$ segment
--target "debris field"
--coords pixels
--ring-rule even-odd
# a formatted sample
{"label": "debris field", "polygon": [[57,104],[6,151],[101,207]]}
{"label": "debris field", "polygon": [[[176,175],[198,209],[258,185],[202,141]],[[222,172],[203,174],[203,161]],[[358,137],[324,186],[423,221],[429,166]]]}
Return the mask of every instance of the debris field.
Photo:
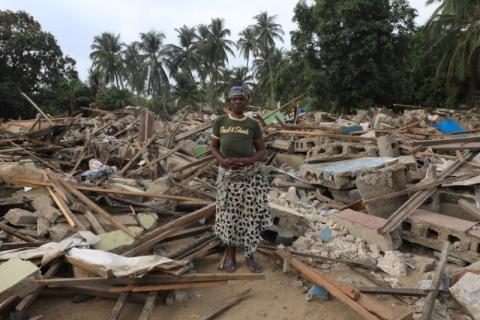
{"label": "debris field", "polygon": [[[277,268],[287,278],[293,277],[305,296],[304,303],[314,305],[320,312],[328,299],[338,301],[361,319],[480,319],[480,114],[475,110],[424,109],[407,105],[359,110],[353,115],[339,115],[322,112],[304,112],[294,99],[276,110],[261,110],[247,114],[261,123],[268,148],[263,169],[270,182],[269,203],[275,223],[263,234],[264,240],[258,250],[267,269]],[[209,312],[199,315],[192,309],[192,319],[228,319],[233,307],[255,298],[256,292],[248,284],[267,281],[265,275],[245,272],[225,273],[216,265],[223,255],[222,243],[213,232],[215,210],[217,163],[209,151],[212,122],[217,115],[185,108],[167,119],[141,107],[128,107],[115,111],[87,108],[82,115],[55,118],[43,113],[37,105],[39,116],[35,119],[4,122],[0,126],[0,319],[17,316],[27,319],[51,319],[31,311],[38,298],[57,296],[84,304],[91,297],[113,301],[109,319],[120,319],[125,306],[132,303],[143,306],[136,319],[150,319],[166,305],[187,304],[191,290],[242,284],[246,289],[216,305],[208,306]],[[201,263],[211,263],[214,271],[198,271]],[[341,268],[348,276],[335,276]],[[269,319],[267,312],[257,318]],[[339,313],[336,319],[348,319]]]}

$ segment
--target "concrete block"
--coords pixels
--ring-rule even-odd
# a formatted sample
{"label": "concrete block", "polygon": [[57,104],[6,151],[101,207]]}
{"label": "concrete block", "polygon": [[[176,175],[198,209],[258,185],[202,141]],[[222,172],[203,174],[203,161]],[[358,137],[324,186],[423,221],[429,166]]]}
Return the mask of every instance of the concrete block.
{"label": "concrete block", "polygon": [[271,213],[274,218],[274,224],[272,229],[277,229],[277,231],[281,229],[289,230],[293,232],[294,236],[298,237],[303,234],[306,230],[308,224],[308,220],[298,212],[292,209],[276,204],[272,202],[269,202]]}
{"label": "concrete block", "polygon": [[359,194],[358,189],[344,190],[337,190],[329,187],[329,191],[332,195],[334,199],[335,200],[344,203],[348,204],[358,200],[361,199],[360,192]]}
{"label": "concrete block", "polygon": [[153,181],[144,181],[143,183],[146,188],[146,191],[149,192],[161,193],[165,193],[171,188],[170,177],[168,176],[164,176],[166,177],[161,177]]}
{"label": "concrete block", "polygon": [[476,320],[480,320],[480,275],[472,273],[467,273],[453,286],[450,289],[451,294],[460,305]]}
{"label": "concrete block", "polygon": [[7,221],[11,224],[15,226],[32,226],[36,224],[37,222],[38,216],[36,213],[25,210],[18,208],[13,208],[15,209],[10,209],[4,216]]}
{"label": "concrete block", "polygon": [[40,216],[37,221],[37,227],[36,236],[40,238],[46,237],[49,233],[49,230],[51,226],[51,224],[49,220]]}
{"label": "concrete block", "polygon": [[325,144],[318,145],[309,149],[306,156],[306,162],[309,163],[328,162],[366,157],[375,157],[378,155],[378,151],[377,147],[372,145],[359,143],[339,142],[333,142]]}
{"label": "concrete block", "polygon": [[397,248],[401,245],[401,241],[397,233],[395,233],[384,235],[379,234],[377,230],[383,226],[386,220],[385,219],[349,209],[348,209],[335,213],[334,221],[338,224],[346,228],[349,232],[351,234],[357,238],[363,239],[368,243],[377,245],[383,251],[385,251]]}
{"label": "concrete block", "polygon": [[51,240],[55,241],[59,241],[65,239],[65,238],[73,233],[69,224],[63,223],[58,223],[49,229],[49,236]]}
{"label": "concrete block", "polygon": [[398,162],[398,160],[394,158],[377,158],[367,157],[357,159],[340,161],[329,163],[306,164],[300,167],[300,171],[303,178],[307,183],[319,185],[339,190],[350,189],[355,188],[355,178],[364,171],[378,169],[390,166]]}
{"label": "concrete block", "polygon": [[[12,291],[23,282],[30,277],[35,274],[39,272],[38,267],[34,264],[28,261],[24,261],[18,258],[13,258],[5,262],[0,265],[0,297],[5,297],[8,293]],[[16,292],[14,293],[18,294],[21,292]]]}
{"label": "concrete block", "polygon": [[377,142],[378,150],[380,157],[398,157],[400,154],[398,143],[395,137],[389,135],[385,135],[377,138]]}
{"label": "concrete block", "polygon": [[[114,219],[115,219],[126,226],[137,226],[138,224],[137,220],[133,215],[129,214],[122,214],[120,215],[116,214],[118,215],[113,215]],[[110,221],[101,216],[97,216],[97,218],[102,226],[108,231],[112,231],[117,229],[116,227],[112,225]]]}
{"label": "concrete block", "polygon": [[130,236],[121,230],[118,230],[98,235],[102,239],[94,248],[101,250],[114,252],[121,249],[134,243],[134,239]]}
{"label": "concrete block", "polygon": [[38,216],[48,220],[49,222],[53,223],[61,216],[62,216],[61,212],[56,208],[52,206],[51,198],[49,196],[45,195],[40,195],[42,196],[37,197],[32,201],[32,205],[35,209],[37,212]]}
{"label": "concrete block", "polygon": [[[401,191],[406,189],[406,183],[405,168],[403,164],[399,163],[394,165],[379,169],[365,171],[359,174],[356,178],[355,183],[363,200],[366,200],[394,192]],[[371,214],[384,218],[389,218],[391,214],[397,210],[408,198],[408,194],[404,196],[377,201],[366,205],[367,211]]]}
{"label": "concrete block", "polygon": [[152,212],[150,213],[144,212],[146,213],[141,213],[137,214],[137,218],[141,227],[142,227],[146,230],[149,230],[153,228],[157,225],[158,218],[157,214]]}

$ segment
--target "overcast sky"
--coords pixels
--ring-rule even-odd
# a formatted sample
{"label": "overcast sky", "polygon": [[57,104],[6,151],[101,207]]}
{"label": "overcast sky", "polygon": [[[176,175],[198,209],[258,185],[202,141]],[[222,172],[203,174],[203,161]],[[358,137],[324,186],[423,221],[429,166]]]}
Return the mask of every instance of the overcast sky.
{"label": "overcast sky", "polygon": [[[138,33],[154,30],[163,32],[166,36],[165,43],[177,43],[175,29],[183,25],[192,26],[202,23],[208,24],[212,18],[220,17],[225,19],[226,25],[231,31],[232,40],[237,40],[239,32],[247,26],[254,23],[253,17],[262,11],[266,11],[271,15],[277,15],[277,22],[281,24],[285,32],[285,41],[284,46],[290,47],[290,41],[289,32],[296,29],[296,25],[292,21],[294,7],[298,0],[244,0],[240,1],[222,0],[181,0],[175,1],[157,0],[0,0],[0,10],[24,10],[33,16],[42,26],[43,30],[51,32],[56,38],[64,53],[74,58],[77,62],[77,69],[82,79],[87,78],[87,70],[91,64],[89,57],[90,48],[93,38],[103,32],[121,33],[121,39],[125,44],[139,39]],[[417,24],[423,24],[430,16],[435,7],[425,5],[426,0],[409,0],[412,7],[418,10]],[[241,65],[245,62],[238,57],[231,60],[231,65]]]}

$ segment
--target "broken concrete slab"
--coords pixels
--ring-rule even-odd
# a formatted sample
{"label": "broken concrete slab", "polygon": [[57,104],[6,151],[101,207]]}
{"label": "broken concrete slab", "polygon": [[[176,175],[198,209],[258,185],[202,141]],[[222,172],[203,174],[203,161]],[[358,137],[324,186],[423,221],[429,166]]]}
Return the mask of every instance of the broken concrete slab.
{"label": "broken concrete slab", "polygon": [[304,233],[308,224],[308,222],[306,218],[296,211],[292,209],[276,204],[272,202],[269,202],[270,209],[272,214],[274,218],[274,225],[271,227],[277,231],[281,229],[293,231],[294,236],[298,237]]}
{"label": "broken concrete slab", "polygon": [[44,218],[40,216],[37,221],[37,229],[36,236],[40,238],[46,237],[49,233],[49,231],[51,224],[49,220]]}
{"label": "broken concrete slab", "polygon": [[450,292],[455,299],[475,320],[480,320],[480,275],[469,272],[462,277],[455,285],[450,288]]}
{"label": "broken concrete slab", "polygon": [[385,252],[384,256],[379,256],[377,266],[386,273],[392,276],[397,277],[407,276],[407,269],[406,258],[404,254],[397,251],[389,250]]}
{"label": "broken concrete slab", "polygon": [[[3,301],[3,297],[7,296],[15,287],[21,285],[26,279],[39,272],[39,268],[34,264],[28,261],[24,261],[18,258],[12,258],[5,262],[0,265],[0,300]],[[16,292],[17,295],[20,294]]]}
{"label": "broken concrete slab", "polygon": [[401,244],[401,240],[396,232],[395,233],[384,235],[379,234],[377,230],[383,226],[386,220],[385,219],[349,209],[338,212],[334,216],[334,222],[346,228],[349,232],[351,234],[356,237],[364,240],[370,244],[375,244],[379,246],[381,250],[385,251],[398,248]]}
{"label": "broken concrete slab", "polygon": [[146,230],[149,230],[153,228],[157,225],[158,217],[157,213],[151,212],[143,212],[145,213],[141,213],[137,214],[137,218],[141,227],[142,227]]}
{"label": "broken concrete slab", "polygon": [[[405,168],[402,163],[398,163],[384,168],[372,170],[367,170],[359,174],[355,179],[355,183],[363,200],[366,200],[374,198],[387,194],[401,191],[406,189],[406,181]],[[408,199],[408,195],[398,197],[369,203],[366,206],[368,213],[377,216],[387,219]]]}
{"label": "broken concrete slab", "polygon": [[153,181],[143,181],[142,183],[145,187],[147,192],[161,193],[165,193],[171,188],[173,184],[170,182],[170,178],[169,176],[165,176],[157,179]]}
{"label": "broken concrete slab", "polygon": [[60,216],[62,216],[61,212],[56,208],[52,206],[51,198],[49,196],[45,195],[41,195],[41,196],[35,198],[32,202],[32,206],[37,210],[38,216],[43,218],[47,220],[52,223],[56,223],[55,222]]}
{"label": "broken concrete slab", "polygon": [[130,245],[134,243],[135,239],[130,236],[121,230],[117,230],[98,235],[101,239],[99,243],[94,248],[105,251],[115,252]]}
{"label": "broken concrete slab", "polygon": [[52,226],[49,230],[49,236],[51,240],[55,241],[59,241],[74,233],[73,232],[69,224],[65,223],[59,223]]}
{"label": "broken concrete slab", "polygon": [[10,209],[4,216],[7,221],[11,224],[15,226],[33,226],[37,223],[38,215],[37,213],[18,208],[13,208],[15,209]]}
{"label": "broken concrete slab", "polygon": [[329,163],[308,164],[302,165],[300,169],[302,177],[307,183],[319,185],[339,190],[344,189],[351,189],[355,188],[355,178],[364,171],[383,168],[394,164],[398,162],[398,159],[385,157],[375,158],[367,157],[357,159],[340,161]]}

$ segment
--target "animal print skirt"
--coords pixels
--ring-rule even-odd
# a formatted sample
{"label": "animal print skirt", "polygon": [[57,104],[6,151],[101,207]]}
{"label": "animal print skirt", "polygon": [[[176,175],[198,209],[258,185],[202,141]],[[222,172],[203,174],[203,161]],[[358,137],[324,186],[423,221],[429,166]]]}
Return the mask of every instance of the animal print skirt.
{"label": "animal print skirt", "polygon": [[272,224],[272,219],[268,203],[267,192],[268,185],[262,169],[262,163],[257,163],[253,165],[236,170],[219,167],[217,182],[217,195],[215,232],[225,245],[239,246],[243,248],[246,256],[249,257],[255,252],[261,239],[261,232]]}

